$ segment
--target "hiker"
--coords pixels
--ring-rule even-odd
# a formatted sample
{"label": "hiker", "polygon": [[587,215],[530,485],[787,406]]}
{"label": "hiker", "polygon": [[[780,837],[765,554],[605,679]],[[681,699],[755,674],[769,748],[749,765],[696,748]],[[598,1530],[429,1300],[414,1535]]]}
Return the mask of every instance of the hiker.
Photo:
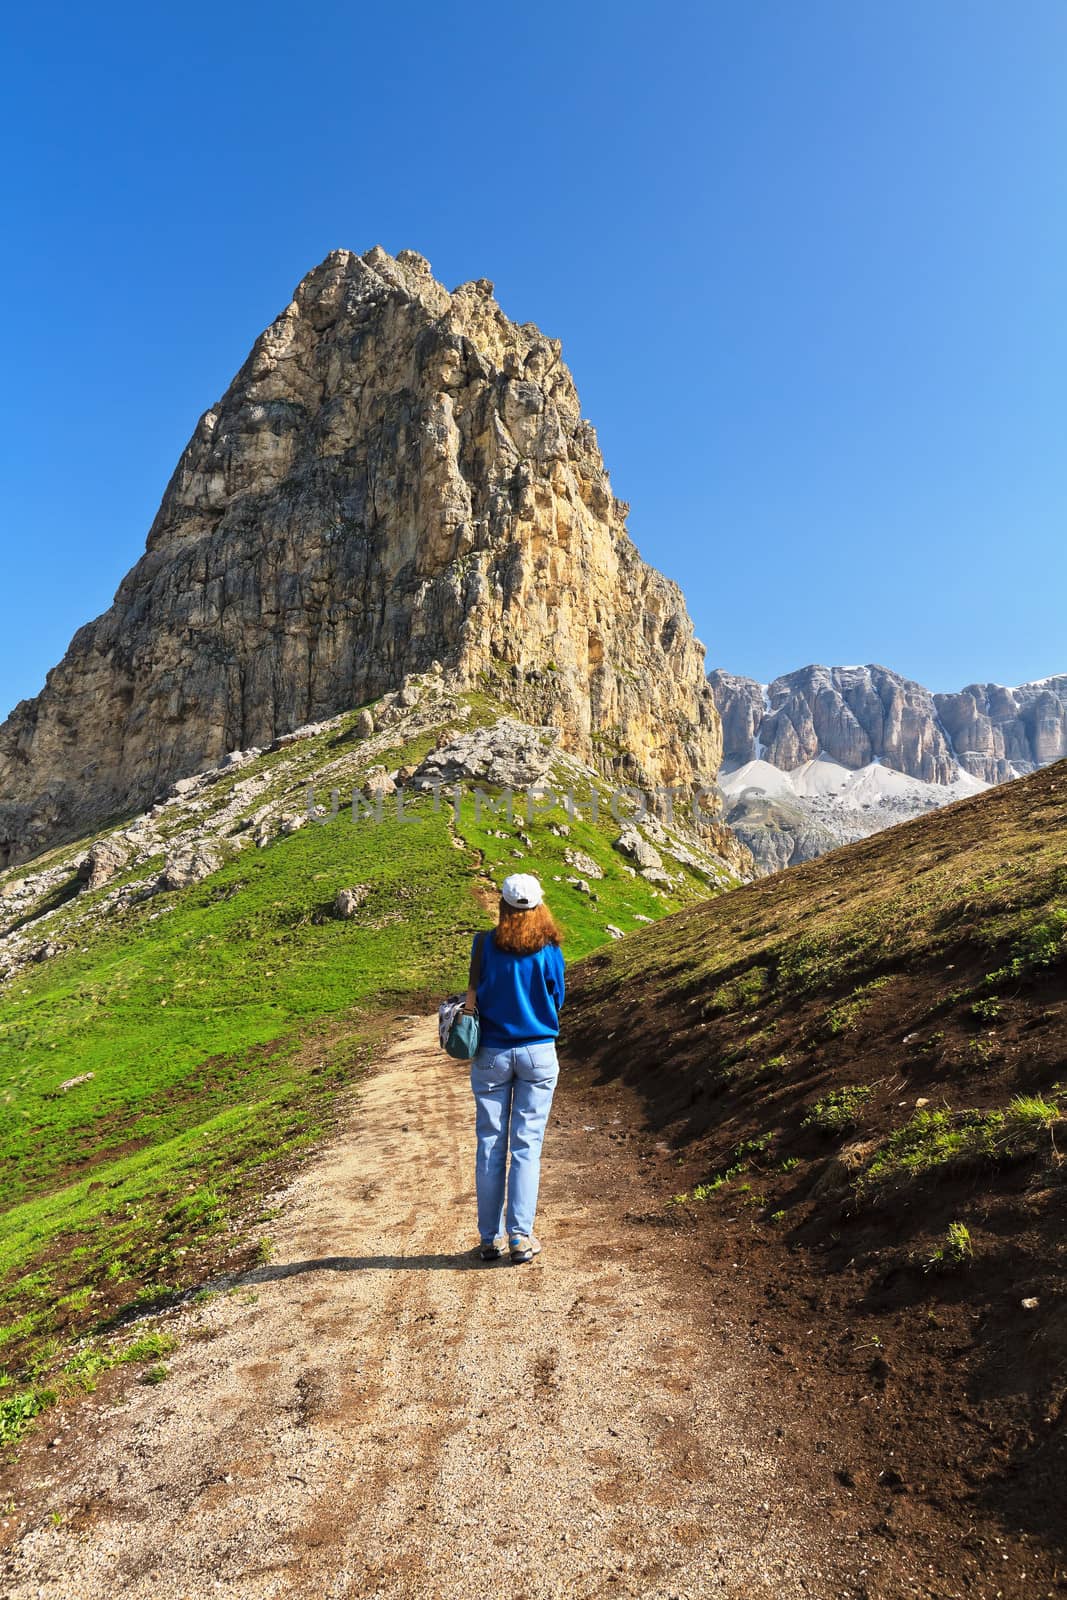
{"label": "hiker", "polygon": [[[561,934],[543,900],[542,884],[530,874],[512,874],[502,884],[496,929],[473,936],[469,984],[463,1009],[479,1014],[479,1047],[471,1062],[471,1083],[476,1105],[476,1188],[481,1260],[498,1260],[505,1234],[512,1264],[527,1263],[542,1249],[533,1229],[539,1183],[541,1148],[559,1069],[555,1044],[565,989]],[[509,1147],[511,1155],[505,1212],[505,1171]]]}

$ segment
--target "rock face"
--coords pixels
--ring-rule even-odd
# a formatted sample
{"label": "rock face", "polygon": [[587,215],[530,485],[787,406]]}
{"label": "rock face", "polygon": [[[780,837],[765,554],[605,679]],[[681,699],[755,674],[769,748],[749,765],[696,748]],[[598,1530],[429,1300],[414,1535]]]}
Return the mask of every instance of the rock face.
{"label": "rock face", "polygon": [[202,416],[163,497],[142,557],[123,580],[109,611],[80,629],[38,698],[21,703],[0,730],[0,867],[19,861],[112,815],[140,809],[179,778],[219,763],[230,750],[266,746],[296,727],[376,699],[412,673],[441,666],[459,689],[484,686],[505,700],[523,721],[556,727],[563,746],[610,778],[642,786],[711,782],[721,760],[720,725],[697,642],[678,587],[642,562],[624,527],[628,506],[616,499],[557,341],[506,319],[485,279],[446,291],[420,255],[374,248],[362,256],[337,250],[301,282],[290,304],[259,339],[223,399]]}
{"label": "rock face", "polygon": [[1067,755],[1067,674],[1010,689],[990,684],[969,686],[958,693],[932,694],[922,686],[878,665],[827,668],[813,664],[765,685],[717,669],[707,674],[723,724],[724,762],[735,767],[759,758],[788,771],[821,755],[854,769],[876,760],[911,777],[937,784],[953,784],[961,770],[990,784],[1024,774]]}

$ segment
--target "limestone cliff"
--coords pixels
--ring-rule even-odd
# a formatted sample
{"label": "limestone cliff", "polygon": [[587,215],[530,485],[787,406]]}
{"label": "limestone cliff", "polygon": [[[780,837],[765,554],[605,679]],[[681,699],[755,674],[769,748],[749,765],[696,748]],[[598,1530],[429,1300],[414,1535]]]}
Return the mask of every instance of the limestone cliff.
{"label": "limestone cliff", "polygon": [[624,529],[628,507],[613,496],[592,425],[585,420],[558,341],[507,320],[484,279],[446,291],[420,255],[375,248],[362,255],[336,250],[301,282],[290,304],[260,338],[221,401],[202,416],[170,482],[141,556],[105,614],[80,629],[38,698],[21,703],[0,730],[0,865],[21,860],[104,819],[141,807],[175,779],[216,763],[230,750],[264,745],[286,730],[372,699],[439,661],[458,688],[492,686],[525,720],[559,727],[563,744],[608,776],[644,786],[714,781],[721,758],[720,722],[680,589],[642,561]]}
{"label": "limestone cliff", "polygon": [[724,725],[726,758],[738,764],[759,757],[786,771],[823,754],[849,768],[859,768],[876,759],[901,772],[928,782],[950,783],[957,774],[957,764],[947,736],[941,726],[933,696],[924,687],[881,666],[831,667],[812,665],[774,679],[767,687],[717,670],[708,675]]}
{"label": "limestone cliff", "polygon": [[934,699],[941,720],[952,740],[957,759],[965,770],[991,784],[1028,773],[1067,755],[1067,674],[1062,674],[1013,688],[992,684],[971,685],[956,694],[935,694]]}
{"label": "limestone cliff", "polygon": [[810,859],[832,848],[1067,756],[1067,676],[1060,675],[1014,688],[974,684],[956,694],[932,694],[921,685],[877,665],[826,668],[812,665],[763,684],[716,669],[708,675],[724,727],[724,761],[719,781],[726,800],[725,818],[764,872]]}
{"label": "limestone cliff", "polygon": [[708,674],[723,724],[725,762],[736,767],[756,758],[788,771],[821,755],[852,769],[876,761],[916,779],[943,785],[955,783],[961,769],[986,783],[998,783],[1067,756],[1067,674],[1012,688],[991,684],[971,685],[957,693],[937,693],[878,665],[831,667],[811,665],[777,678],[767,686],[717,669]]}

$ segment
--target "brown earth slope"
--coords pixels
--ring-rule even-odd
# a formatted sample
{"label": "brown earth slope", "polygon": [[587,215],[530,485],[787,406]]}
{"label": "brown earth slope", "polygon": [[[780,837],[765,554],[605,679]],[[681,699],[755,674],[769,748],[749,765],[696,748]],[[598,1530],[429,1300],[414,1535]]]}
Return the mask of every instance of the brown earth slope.
{"label": "brown earth slope", "polygon": [[[898,1539],[903,1506],[915,1537],[924,1516],[950,1518],[960,1530],[960,1574],[984,1593],[1008,1549],[1023,1540],[1044,1573],[1064,1572],[1067,1337],[1065,1278],[1067,1051],[1067,763],[1063,763],[668,918],[585,960],[573,974],[564,1043],[594,1087],[616,1083],[641,1093],[650,1124],[676,1156],[674,1191],[655,1220],[673,1223],[687,1256],[706,1259],[708,1293],[728,1293],[788,1383],[802,1374],[833,1430],[848,1416],[857,1430],[855,1459],[838,1464],[840,1479],[888,1542]],[[1019,1592],[1042,1595],[1035,1566]]]}

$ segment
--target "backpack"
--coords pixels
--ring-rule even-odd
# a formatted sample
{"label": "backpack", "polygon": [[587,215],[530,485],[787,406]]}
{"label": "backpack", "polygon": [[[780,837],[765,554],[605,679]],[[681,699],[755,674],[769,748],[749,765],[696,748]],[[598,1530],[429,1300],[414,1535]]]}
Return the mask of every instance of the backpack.
{"label": "backpack", "polygon": [[[449,996],[439,1007],[439,1038],[441,1046],[453,1058],[466,1061],[473,1059],[479,1047],[480,1029],[478,1013],[468,1014],[464,1010],[466,996]],[[480,976],[482,952],[486,934],[482,932],[478,935],[472,959],[469,980],[470,987],[476,990]]]}

